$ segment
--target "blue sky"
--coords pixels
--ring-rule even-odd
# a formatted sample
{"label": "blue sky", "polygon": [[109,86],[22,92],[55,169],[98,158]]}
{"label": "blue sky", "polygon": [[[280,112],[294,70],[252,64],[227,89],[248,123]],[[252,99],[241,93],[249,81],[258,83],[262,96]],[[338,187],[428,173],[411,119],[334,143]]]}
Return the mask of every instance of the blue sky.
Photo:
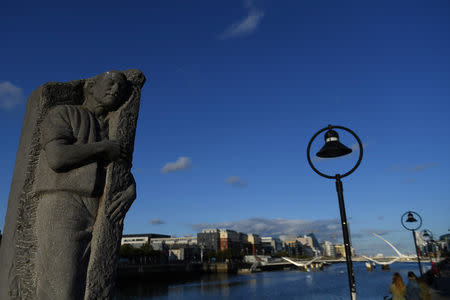
{"label": "blue sky", "polygon": [[[450,206],[450,168],[448,123],[450,111],[450,5],[448,1],[168,1],[103,2],[6,2],[0,10],[0,31],[3,41],[0,50],[0,132],[3,139],[0,174],[0,228],[3,228],[9,190],[27,97],[38,86],[50,81],[66,81],[90,77],[108,70],[141,69],[148,78],[143,90],[135,146],[133,173],[137,181],[138,197],[126,217],[124,233],[156,232],[180,236],[194,234],[204,227],[224,227],[267,235],[307,233],[312,230],[321,238],[332,240],[334,232],[340,241],[338,202],[334,182],[318,176],[310,168],[306,159],[306,148],[310,138],[318,130],[330,124],[346,126],[357,133],[365,145],[363,161],[355,173],[343,180],[347,214],[349,218],[353,245],[359,253],[394,252],[369,232],[378,232],[405,252],[412,252],[412,235],[401,226],[400,217],[407,210],[417,211],[423,218],[423,226],[437,235],[448,233]],[[333,174],[350,169],[358,156],[354,154],[334,162],[314,160],[318,167]],[[356,144],[352,137],[341,132],[343,141],[349,146]],[[321,140],[312,145],[316,152],[321,147]]]}

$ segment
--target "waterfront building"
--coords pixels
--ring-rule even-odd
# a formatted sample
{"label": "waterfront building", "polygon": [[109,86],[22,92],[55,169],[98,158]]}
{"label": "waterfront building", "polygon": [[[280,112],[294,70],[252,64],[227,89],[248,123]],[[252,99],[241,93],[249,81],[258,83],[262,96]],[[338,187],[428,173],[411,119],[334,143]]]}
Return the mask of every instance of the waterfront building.
{"label": "waterfront building", "polygon": [[313,243],[312,238],[305,235],[303,236],[298,236],[296,239],[296,241],[300,242],[302,245],[306,245],[312,248],[313,247]]}
{"label": "waterfront building", "polygon": [[150,242],[150,244],[156,243],[160,243],[164,242],[164,244],[170,248],[176,245],[181,247],[186,246],[186,247],[190,246],[197,245],[197,237],[162,237],[158,238],[152,238]]}
{"label": "waterfront building", "polygon": [[198,246],[203,252],[207,252],[211,251],[215,252],[230,249],[234,256],[249,254],[262,254],[261,239],[259,235],[242,233],[227,229],[203,229],[201,233],[197,233],[197,238]]}
{"label": "waterfront building", "polygon": [[241,251],[241,253],[247,255],[251,253],[252,253],[252,246],[249,242],[248,239],[248,235],[245,233],[241,233],[240,231],[239,236]]}
{"label": "waterfront building", "polygon": [[303,248],[301,243],[296,240],[285,240],[283,243],[283,249],[288,255],[289,256],[301,256],[303,252],[302,248]]}
{"label": "waterfront building", "polygon": [[180,261],[191,261],[200,259],[200,250],[197,244],[197,237],[165,237],[161,238],[153,238],[150,240],[150,244],[154,250],[162,251],[164,255],[169,262]]}
{"label": "waterfront building", "polygon": [[122,235],[121,241],[121,245],[128,244],[136,248],[139,248],[143,246],[143,245],[150,244],[150,240],[154,238],[167,238],[171,236],[167,235],[161,234],[148,233],[146,234],[126,234]]}
{"label": "waterfront building", "polygon": [[322,244],[323,254],[324,256],[331,257],[336,257],[336,252],[335,248],[332,243],[328,241],[324,241]]}
{"label": "waterfront building", "polygon": [[303,254],[301,255],[306,256],[318,256],[321,254],[319,250],[314,247],[314,242],[313,237],[306,235],[305,235],[301,237],[300,236],[296,238],[296,242],[297,241],[302,245],[303,251],[302,249]]}
{"label": "waterfront building", "polygon": [[261,254],[262,249],[261,240],[260,236],[256,234],[247,234],[248,238],[248,241],[251,246],[251,253],[252,255]]}
{"label": "waterfront building", "polygon": [[445,235],[441,235],[439,239],[440,241],[444,241],[446,243],[446,247],[449,248],[450,248],[450,234],[443,234]]}
{"label": "waterfront building", "polygon": [[449,253],[450,249],[450,234],[445,234],[440,236],[439,241],[440,250],[445,253]]}
{"label": "waterfront building", "polygon": [[302,245],[302,253],[303,251],[302,255],[305,256],[309,257],[318,256],[316,251],[308,245]]}
{"label": "waterfront building", "polygon": [[336,244],[334,245],[335,249],[336,256],[341,257],[345,257],[345,246],[342,244]]}
{"label": "waterfront building", "polygon": [[313,234],[315,233],[309,233],[307,236],[311,238],[312,244],[312,248],[316,256],[319,256],[323,254],[323,249],[320,244],[315,235]]}
{"label": "waterfront building", "polygon": [[242,247],[240,243],[240,234],[237,232],[233,230],[225,229],[221,229],[219,230],[220,242],[220,250],[225,250],[230,249],[233,255],[239,255],[241,252]]}
{"label": "waterfront building", "polygon": [[261,245],[263,253],[263,254],[267,255],[268,254],[272,255],[274,254],[282,251],[282,243],[280,239],[279,238],[267,237],[261,237]]}
{"label": "waterfront building", "polygon": [[171,248],[167,249],[168,260],[169,262],[182,261],[196,261],[200,260],[200,249],[196,246],[189,246],[173,245]]}
{"label": "waterfront building", "polygon": [[[345,248],[344,244],[335,244],[334,246],[335,248],[336,256],[339,257],[345,257]],[[354,256],[355,256],[355,252],[353,247],[351,247],[351,255]]]}
{"label": "waterfront building", "polygon": [[221,249],[220,248],[220,230],[218,229],[203,229],[202,233],[197,233],[197,242],[198,246],[202,249],[203,252],[209,252],[211,251],[216,252]]}

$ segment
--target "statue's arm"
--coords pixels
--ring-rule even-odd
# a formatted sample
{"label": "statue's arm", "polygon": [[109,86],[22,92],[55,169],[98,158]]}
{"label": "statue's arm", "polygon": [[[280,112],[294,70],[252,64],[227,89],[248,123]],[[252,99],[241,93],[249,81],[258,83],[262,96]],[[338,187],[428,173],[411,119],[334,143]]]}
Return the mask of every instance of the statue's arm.
{"label": "statue's arm", "polygon": [[97,161],[114,161],[120,158],[127,158],[127,155],[119,143],[114,141],[105,140],[88,144],[70,144],[66,139],[57,139],[46,144],[44,148],[49,166],[52,169],[56,172],[63,172],[80,167],[87,164]]}
{"label": "statue's arm", "polygon": [[56,172],[65,172],[85,165],[97,161],[114,161],[122,157],[127,157],[119,143],[114,141],[105,140],[88,143],[77,143],[77,137],[74,135],[71,120],[76,120],[80,123],[89,121],[84,114],[79,113],[79,108],[67,105],[58,105],[49,112],[42,124],[41,139],[41,143],[47,159],[49,167]]}

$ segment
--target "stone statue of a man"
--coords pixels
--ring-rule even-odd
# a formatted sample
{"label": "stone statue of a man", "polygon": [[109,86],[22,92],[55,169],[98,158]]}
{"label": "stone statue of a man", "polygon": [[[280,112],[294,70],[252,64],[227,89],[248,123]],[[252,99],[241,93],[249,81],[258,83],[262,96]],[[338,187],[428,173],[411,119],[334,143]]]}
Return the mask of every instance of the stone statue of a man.
{"label": "stone statue of a man", "polygon": [[[96,218],[99,201],[104,189],[106,166],[109,162],[121,159],[128,160],[127,154],[118,142],[108,140],[108,113],[115,111],[124,101],[127,85],[126,77],[120,72],[111,71],[100,75],[86,82],[84,88],[85,100],[82,105],[58,105],[49,112],[41,126],[41,144],[43,151],[41,155],[36,176],[37,180],[35,191],[42,194],[38,207],[36,224],[37,234],[37,299],[83,299],[84,290],[79,288],[85,286],[93,226]],[[117,195],[115,210],[110,211],[110,218],[115,220],[120,218],[126,210],[121,208],[130,206],[135,197],[135,186],[133,185],[127,193]]]}
{"label": "stone statue of a man", "polygon": [[[8,238],[9,245],[4,251],[7,257],[12,257],[13,263],[0,262],[9,269],[7,275],[0,270],[0,289],[6,285],[4,278],[8,276],[9,299],[111,299],[111,279],[114,275],[124,216],[136,197],[135,183],[130,171],[140,92],[145,79],[140,71],[130,70],[125,72],[111,71],[83,81],[76,81],[70,88],[71,93],[81,95],[83,100],[72,101],[64,90],[53,93],[70,100],[55,104],[53,99],[41,93],[50,100],[41,101],[42,118],[36,117],[36,130],[28,148],[31,161],[27,167],[28,172],[23,184],[23,189],[14,208],[18,212],[10,212],[9,206],[5,228],[12,232]],[[30,250],[21,250],[26,236],[30,237]],[[22,271],[22,260],[31,269],[29,275]]]}

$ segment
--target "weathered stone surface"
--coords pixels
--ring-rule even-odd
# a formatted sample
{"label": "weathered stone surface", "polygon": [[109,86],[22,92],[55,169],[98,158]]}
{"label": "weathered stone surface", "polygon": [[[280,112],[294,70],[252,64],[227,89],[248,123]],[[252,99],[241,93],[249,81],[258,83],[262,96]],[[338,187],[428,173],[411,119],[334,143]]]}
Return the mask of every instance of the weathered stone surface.
{"label": "weathered stone surface", "polygon": [[11,187],[3,238],[0,250],[0,299],[111,299],[124,217],[135,197],[135,183],[130,171],[141,89],[145,81],[144,75],[139,70],[129,70],[123,72],[111,71],[87,80],[79,80],[66,83],[47,83],[34,91],[28,101]]}
{"label": "weathered stone surface", "polygon": [[[136,127],[139,108],[140,90],[145,81],[144,75],[131,71],[124,71],[127,77],[134,85],[131,98],[136,100],[128,102],[112,116],[109,122],[109,137],[114,140],[119,141],[130,155],[130,163],[114,162],[108,166],[106,176],[105,192],[101,200],[96,221],[93,232],[93,236],[99,238],[93,239],[91,246],[91,254],[88,271],[86,292],[85,299],[111,299],[117,268],[117,263],[119,256],[120,242],[123,226],[123,217],[111,224],[108,217],[113,199],[122,193],[126,197],[135,197],[134,180],[130,172],[131,164],[131,156],[133,152]],[[130,206],[122,208],[126,211]]]}

